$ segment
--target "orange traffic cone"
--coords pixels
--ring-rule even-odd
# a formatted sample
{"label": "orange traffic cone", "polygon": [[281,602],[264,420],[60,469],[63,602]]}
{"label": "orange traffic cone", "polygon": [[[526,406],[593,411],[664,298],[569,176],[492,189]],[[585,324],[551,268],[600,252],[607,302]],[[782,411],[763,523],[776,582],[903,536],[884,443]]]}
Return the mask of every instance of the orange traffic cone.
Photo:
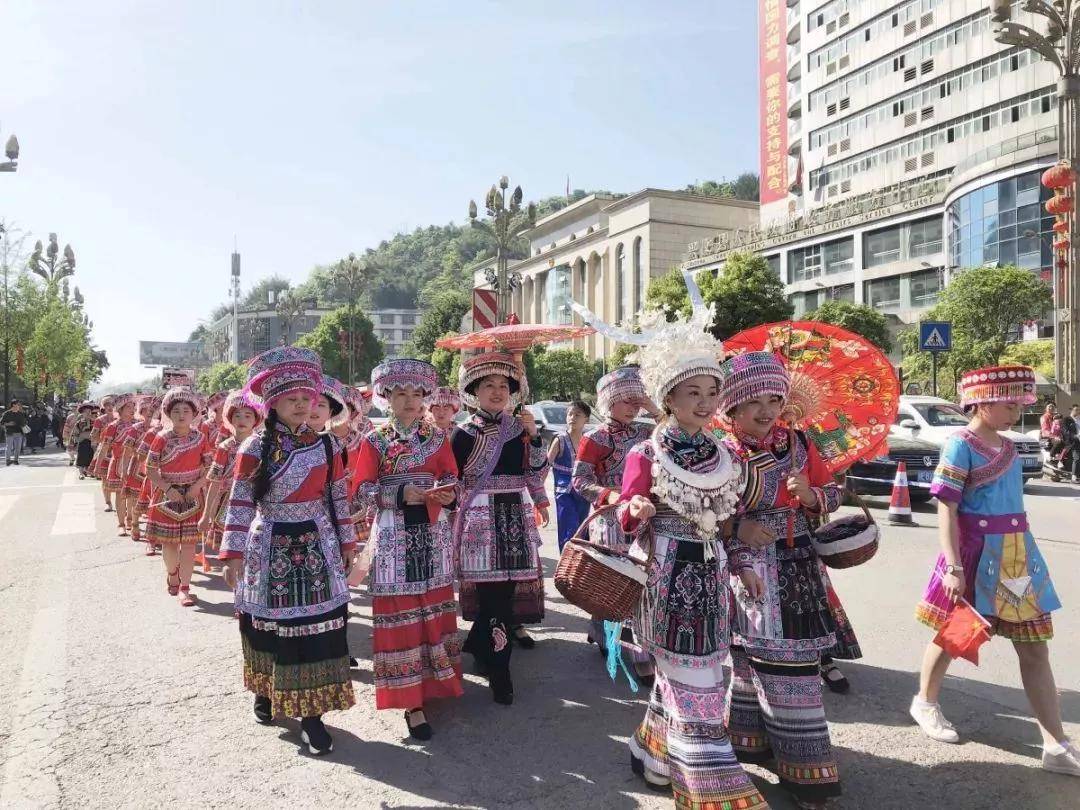
{"label": "orange traffic cone", "polygon": [[914,525],[910,502],[910,497],[906,466],[905,461],[900,461],[897,470],[893,485],[888,513],[888,520],[890,524],[899,525]]}

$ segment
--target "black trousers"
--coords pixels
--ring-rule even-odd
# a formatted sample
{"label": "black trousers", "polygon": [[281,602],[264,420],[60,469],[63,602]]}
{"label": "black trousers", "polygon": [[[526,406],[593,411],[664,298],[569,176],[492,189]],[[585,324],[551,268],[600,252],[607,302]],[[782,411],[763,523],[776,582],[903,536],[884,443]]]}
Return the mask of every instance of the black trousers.
{"label": "black trousers", "polygon": [[512,647],[510,636],[513,612],[513,599],[516,585],[514,581],[476,582],[478,613],[465,642],[464,649],[485,663],[493,671],[508,670]]}

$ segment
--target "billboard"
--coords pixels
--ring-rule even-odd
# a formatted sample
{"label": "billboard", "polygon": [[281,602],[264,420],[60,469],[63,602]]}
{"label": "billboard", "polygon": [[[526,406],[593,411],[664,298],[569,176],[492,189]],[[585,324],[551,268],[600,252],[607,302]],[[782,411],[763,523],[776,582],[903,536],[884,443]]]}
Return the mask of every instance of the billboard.
{"label": "billboard", "polygon": [[184,366],[204,364],[203,348],[200,342],[139,341],[139,351],[140,365]]}
{"label": "billboard", "polygon": [[162,368],[162,387],[165,389],[178,386],[183,387],[194,387],[195,383],[195,370],[186,368]]}
{"label": "billboard", "polygon": [[759,0],[759,96],[760,118],[760,203],[764,205],[786,199],[788,191],[787,81],[786,10],[782,0]]}

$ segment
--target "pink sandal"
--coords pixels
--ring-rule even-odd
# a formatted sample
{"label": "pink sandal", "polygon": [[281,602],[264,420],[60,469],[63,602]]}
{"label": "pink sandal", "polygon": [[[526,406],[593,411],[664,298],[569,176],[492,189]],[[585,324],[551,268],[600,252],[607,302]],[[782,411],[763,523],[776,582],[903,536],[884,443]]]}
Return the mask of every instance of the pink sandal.
{"label": "pink sandal", "polygon": [[190,586],[184,585],[179,588],[179,590],[182,595],[180,602],[181,606],[188,607],[194,606],[196,602],[195,598],[190,593]]}

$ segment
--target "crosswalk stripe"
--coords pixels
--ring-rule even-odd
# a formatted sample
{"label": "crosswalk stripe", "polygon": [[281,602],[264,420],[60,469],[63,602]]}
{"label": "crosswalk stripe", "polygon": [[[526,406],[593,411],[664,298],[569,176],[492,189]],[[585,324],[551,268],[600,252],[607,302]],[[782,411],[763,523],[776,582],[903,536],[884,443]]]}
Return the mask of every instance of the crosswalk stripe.
{"label": "crosswalk stripe", "polygon": [[62,493],[55,520],[51,532],[51,536],[58,536],[78,534],[92,534],[96,532],[96,526],[94,508],[94,493],[85,491],[74,491]]}

